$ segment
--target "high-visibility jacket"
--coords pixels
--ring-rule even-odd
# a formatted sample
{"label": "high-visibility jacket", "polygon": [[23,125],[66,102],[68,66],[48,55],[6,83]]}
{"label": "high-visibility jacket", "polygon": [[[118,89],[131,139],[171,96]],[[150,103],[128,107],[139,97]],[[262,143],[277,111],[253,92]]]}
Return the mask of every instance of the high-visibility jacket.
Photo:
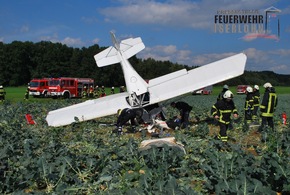
{"label": "high-visibility jacket", "polygon": [[275,94],[275,90],[272,86],[272,88],[266,88],[266,90],[263,96],[263,99],[261,104],[260,107],[261,116],[266,117],[273,117],[274,112],[276,107],[278,103],[278,99],[276,93]]}
{"label": "high-visibility jacket", "polygon": [[226,99],[222,99],[222,100],[216,102],[212,107],[211,112],[214,117],[217,115],[219,116],[219,122],[226,124],[229,124],[231,120],[231,115],[234,114],[238,114],[236,107],[233,101],[227,101]]}
{"label": "high-visibility jacket", "polygon": [[261,105],[260,104],[260,94],[259,90],[257,90],[253,92],[254,98],[254,107]]}
{"label": "high-visibility jacket", "polygon": [[6,89],[2,88],[0,90],[0,96],[5,96],[6,94],[5,90]]}
{"label": "high-visibility jacket", "polygon": [[87,91],[84,89],[82,92],[82,98],[86,98],[87,96]]}
{"label": "high-visibility jacket", "polygon": [[253,93],[248,93],[246,96],[246,102],[245,100],[244,110],[247,111],[252,111],[254,108],[254,98]]}

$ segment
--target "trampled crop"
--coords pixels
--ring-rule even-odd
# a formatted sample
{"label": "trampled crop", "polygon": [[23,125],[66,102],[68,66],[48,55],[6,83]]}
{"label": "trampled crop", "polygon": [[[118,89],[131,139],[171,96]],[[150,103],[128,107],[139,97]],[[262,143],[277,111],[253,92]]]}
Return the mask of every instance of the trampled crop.
{"label": "trampled crop", "polygon": [[[235,102],[240,114],[240,119],[233,122],[234,129],[229,132],[230,141],[226,150],[214,137],[218,130],[214,120],[209,116],[210,108],[216,100],[214,96],[188,96],[181,98],[194,107],[191,113],[191,125],[189,130],[164,130],[159,137],[174,136],[176,140],[184,145],[186,155],[175,148],[166,145],[145,150],[139,150],[141,141],[147,139],[155,139],[143,130],[134,134],[126,134],[118,138],[112,131],[116,127],[102,124],[110,124],[116,121],[115,116],[107,117],[90,121],[57,128],[47,126],[45,118],[48,111],[75,103],[82,100],[75,100],[44,102],[20,102],[16,104],[2,103],[0,107],[0,188],[1,194],[18,193],[28,193],[41,194],[45,193],[66,194],[208,194],[212,193],[221,194],[273,194],[277,192],[290,192],[290,134],[289,125],[282,125],[281,112],[290,110],[290,100],[289,95],[280,95],[275,117],[275,130],[266,129],[262,135],[256,132],[256,127],[246,129],[243,120],[243,112],[244,96],[235,96]],[[28,125],[24,115],[28,113],[32,115],[37,125]],[[170,118],[175,115],[175,111],[168,107],[167,112]]]}

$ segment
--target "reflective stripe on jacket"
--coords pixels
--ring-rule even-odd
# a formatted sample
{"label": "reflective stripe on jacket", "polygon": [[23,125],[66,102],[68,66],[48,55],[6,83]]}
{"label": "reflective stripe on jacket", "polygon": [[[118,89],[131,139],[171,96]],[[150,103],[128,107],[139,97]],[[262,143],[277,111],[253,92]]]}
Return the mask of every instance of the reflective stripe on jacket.
{"label": "reflective stripe on jacket", "polygon": [[264,94],[262,102],[260,106],[261,116],[266,117],[273,117],[274,112],[278,102],[278,99],[276,93],[270,90],[271,91],[267,90],[266,91]]}
{"label": "reflective stripe on jacket", "polygon": [[228,102],[226,99],[224,99],[215,103],[212,107],[211,112],[213,116],[219,115],[219,122],[226,124],[229,124],[231,120],[231,114],[238,114],[238,113],[233,101],[232,100]]}

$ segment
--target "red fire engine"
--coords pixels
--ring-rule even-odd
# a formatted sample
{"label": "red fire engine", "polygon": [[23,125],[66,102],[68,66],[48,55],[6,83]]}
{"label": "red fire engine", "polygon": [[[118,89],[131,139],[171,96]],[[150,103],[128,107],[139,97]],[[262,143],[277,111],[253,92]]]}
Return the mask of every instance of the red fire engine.
{"label": "red fire engine", "polygon": [[44,78],[38,79],[34,78],[36,79],[32,79],[29,84],[29,95],[30,95],[34,97],[47,97],[48,93],[48,83],[49,79],[48,78]]}
{"label": "red fire engine", "polygon": [[62,97],[67,98],[73,98],[82,97],[82,92],[85,90],[89,89],[90,86],[94,86],[94,80],[90,78],[75,78],[62,77],[58,78],[54,78],[50,79],[49,84],[49,93],[52,98]]}
{"label": "red fire engine", "polygon": [[246,88],[250,85],[238,85],[237,88],[237,94],[245,94],[246,92]]}

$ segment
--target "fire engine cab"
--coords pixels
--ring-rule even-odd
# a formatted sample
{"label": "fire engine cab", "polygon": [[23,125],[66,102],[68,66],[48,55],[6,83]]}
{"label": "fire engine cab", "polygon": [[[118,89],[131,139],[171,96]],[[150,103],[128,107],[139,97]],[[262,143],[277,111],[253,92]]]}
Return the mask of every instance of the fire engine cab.
{"label": "fire engine cab", "polygon": [[48,95],[48,83],[49,79],[48,78],[44,78],[38,79],[35,78],[33,79],[29,82],[29,95],[30,95],[34,97],[47,97]]}
{"label": "fire engine cab", "polygon": [[82,92],[89,89],[89,87],[94,86],[94,80],[90,78],[75,78],[61,77],[59,78],[54,78],[50,79],[49,84],[49,93],[52,98],[62,97],[65,98],[75,98],[82,97]]}
{"label": "fire engine cab", "polygon": [[238,85],[237,88],[237,94],[245,94],[246,92],[246,88],[250,85]]}

